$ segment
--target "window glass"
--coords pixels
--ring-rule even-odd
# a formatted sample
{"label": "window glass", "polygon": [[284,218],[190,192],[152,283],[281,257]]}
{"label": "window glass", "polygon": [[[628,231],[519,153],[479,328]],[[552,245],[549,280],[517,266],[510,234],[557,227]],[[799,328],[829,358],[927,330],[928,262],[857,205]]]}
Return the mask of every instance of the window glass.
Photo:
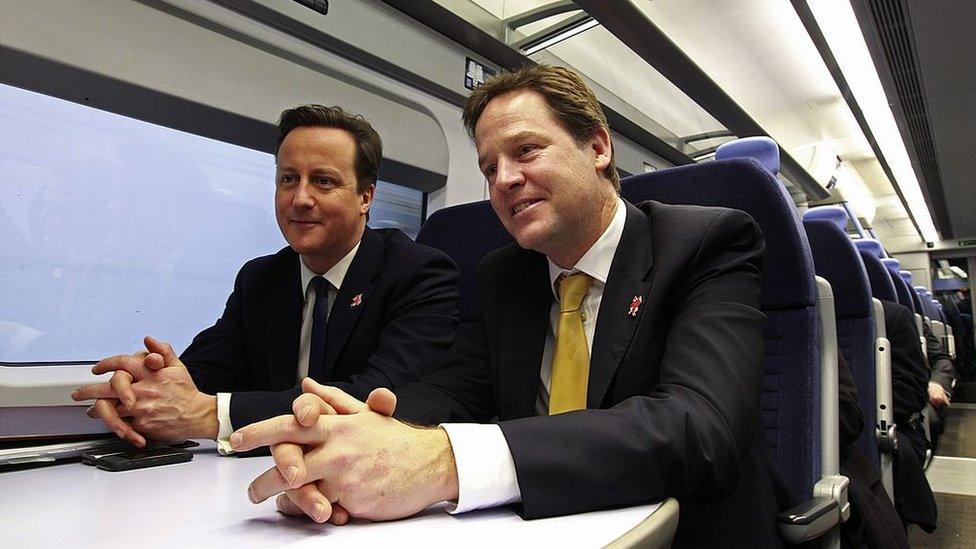
{"label": "window glass", "polygon": [[[172,343],[179,353],[195,334],[218,319],[239,268],[249,259],[275,252],[285,245],[274,218],[273,155],[83,106],[10,86],[0,86],[0,362],[19,363],[91,361],[142,347],[142,336],[149,334]],[[371,224],[378,226],[394,222],[415,236],[420,221],[424,193],[385,183],[379,187]]]}

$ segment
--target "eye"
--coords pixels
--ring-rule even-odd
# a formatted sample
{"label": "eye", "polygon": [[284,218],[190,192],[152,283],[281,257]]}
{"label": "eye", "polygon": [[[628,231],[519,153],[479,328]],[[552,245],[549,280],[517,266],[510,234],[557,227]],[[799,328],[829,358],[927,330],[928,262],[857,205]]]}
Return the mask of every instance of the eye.
{"label": "eye", "polygon": [[325,176],[318,176],[313,179],[313,183],[317,186],[324,187],[330,187],[335,186],[336,182],[333,178]]}
{"label": "eye", "polygon": [[483,173],[486,178],[490,181],[494,176],[497,171],[496,165],[492,164],[487,166],[483,169]]}
{"label": "eye", "polygon": [[518,156],[523,157],[534,151],[539,148],[533,144],[524,144],[518,147]]}
{"label": "eye", "polygon": [[297,177],[293,174],[285,173],[278,175],[277,180],[278,185],[283,186],[287,186],[294,185],[297,181]]}

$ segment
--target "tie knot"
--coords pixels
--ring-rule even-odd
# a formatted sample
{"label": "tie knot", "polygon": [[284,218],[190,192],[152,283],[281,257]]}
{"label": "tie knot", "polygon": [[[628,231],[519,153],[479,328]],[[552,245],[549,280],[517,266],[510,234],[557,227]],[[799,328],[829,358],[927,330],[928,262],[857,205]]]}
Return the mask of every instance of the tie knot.
{"label": "tie knot", "polygon": [[318,296],[326,295],[330,285],[324,277],[320,276],[316,276],[312,278],[311,283],[314,289],[317,297]]}
{"label": "tie knot", "polygon": [[576,273],[571,275],[561,277],[559,284],[560,306],[560,312],[563,313],[575,311],[580,309],[582,301],[589,289],[593,279],[588,275],[584,273]]}

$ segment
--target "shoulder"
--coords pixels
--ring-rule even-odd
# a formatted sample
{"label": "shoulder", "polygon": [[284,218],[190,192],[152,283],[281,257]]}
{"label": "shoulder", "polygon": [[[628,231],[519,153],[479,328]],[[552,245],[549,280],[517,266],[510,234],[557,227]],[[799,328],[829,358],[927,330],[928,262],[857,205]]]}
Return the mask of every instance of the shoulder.
{"label": "shoulder", "polygon": [[366,229],[376,236],[375,240],[382,251],[384,266],[390,265],[401,271],[405,269],[417,269],[427,267],[432,267],[456,270],[456,266],[447,254],[437,249],[413,241],[408,236],[398,229]]}
{"label": "shoulder", "polygon": [[257,257],[246,262],[241,268],[237,277],[238,283],[262,283],[270,279],[281,277],[289,274],[298,272],[298,254],[287,246],[273,254]]}
{"label": "shoulder", "polygon": [[750,215],[743,211],[724,207],[668,204],[650,200],[635,205],[649,220],[656,238],[661,237],[670,239],[675,238],[701,240],[707,237],[720,238],[728,234],[748,233],[761,237],[761,231]]}

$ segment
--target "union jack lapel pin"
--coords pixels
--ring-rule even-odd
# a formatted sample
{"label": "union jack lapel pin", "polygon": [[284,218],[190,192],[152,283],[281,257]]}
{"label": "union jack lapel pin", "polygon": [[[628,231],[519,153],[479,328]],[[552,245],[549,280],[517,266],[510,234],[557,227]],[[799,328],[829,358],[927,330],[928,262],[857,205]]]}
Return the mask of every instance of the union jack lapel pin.
{"label": "union jack lapel pin", "polygon": [[643,302],[642,296],[634,296],[634,297],[631,303],[627,314],[632,317],[636,317],[640,307]]}
{"label": "union jack lapel pin", "polygon": [[353,297],[352,301],[351,302],[351,307],[355,307],[359,306],[362,302],[362,293],[360,293]]}

